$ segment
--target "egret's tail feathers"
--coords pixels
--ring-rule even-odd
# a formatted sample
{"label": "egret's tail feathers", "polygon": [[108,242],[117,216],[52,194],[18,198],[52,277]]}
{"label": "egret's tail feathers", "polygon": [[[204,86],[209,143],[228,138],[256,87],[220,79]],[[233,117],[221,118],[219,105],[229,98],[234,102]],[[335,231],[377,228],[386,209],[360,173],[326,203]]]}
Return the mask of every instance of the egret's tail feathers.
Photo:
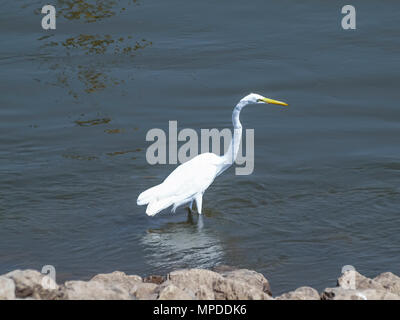
{"label": "egret's tail feathers", "polygon": [[149,203],[157,197],[161,188],[161,184],[158,185],[153,187],[146,190],[139,195],[137,201],[137,205],[144,205]]}
{"label": "egret's tail feathers", "polygon": [[150,216],[153,216],[157,214],[157,213],[170,206],[174,203],[174,199],[172,198],[166,198],[164,199],[156,200],[149,203],[146,210],[146,214]]}

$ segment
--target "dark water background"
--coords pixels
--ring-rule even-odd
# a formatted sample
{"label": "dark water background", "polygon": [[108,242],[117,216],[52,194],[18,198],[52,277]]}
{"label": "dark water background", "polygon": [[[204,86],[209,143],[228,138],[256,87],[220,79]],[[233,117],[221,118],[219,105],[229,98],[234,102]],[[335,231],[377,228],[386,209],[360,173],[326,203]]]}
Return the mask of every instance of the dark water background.
{"label": "dark water background", "polygon": [[[357,30],[345,31],[340,27],[342,1],[163,1],[159,0],[115,1],[51,1],[58,11],[57,30],[42,31],[40,9],[47,1],[2,1],[0,27],[0,274],[16,268],[36,268],[50,263],[56,267],[58,281],[89,278],[95,274],[119,270],[142,276],[184,267],[208,267],[224,264],[258,270],[270,280],[274,295],[305,284],[319,289],[334,285],[343,265],[351,264],[368,277],[388,270],[400,275],[400,185],[400,99],[399,84],[400,50],[399,1],[351,1],[357,10]],[[141,191],[160,182],[174,167],[167,165],[149,166],[144,154],[150,143],[144,140],[150,128],[168,129],[168,120],[177,120],[180,128],[229,128],[232,108],[249,91],[289,102],[291,108],[246,108],[241,117],[244,128],[255,128],[255,170],[251,176],[235,176],[233,168],[217,179],[205,194],[202,228],[197,215],[190,216],[182,208],[173,216],[167,211],[153,218],[146,217],[144,208],[136,206],[136,198]]]}

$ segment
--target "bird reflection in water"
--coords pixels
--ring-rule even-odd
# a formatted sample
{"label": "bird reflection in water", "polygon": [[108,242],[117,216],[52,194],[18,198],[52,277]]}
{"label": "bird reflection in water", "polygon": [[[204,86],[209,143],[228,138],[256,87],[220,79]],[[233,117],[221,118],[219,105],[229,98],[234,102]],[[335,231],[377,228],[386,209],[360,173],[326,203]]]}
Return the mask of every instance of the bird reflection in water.
{"label": "bird reflection in water", "polygon": [[145,247],[147,252],[145,258],[149,264],[157,269],[164,269],[189,268],[193,267],[204,268],[210,268],[222,261],[223,251],[219,238],[208,229],[204,224],[202,215],[192,214],[189,210],[186,221],[176,222],[169,222],[157,229],[149,229],[146,234],[142,237],[141,242]]}

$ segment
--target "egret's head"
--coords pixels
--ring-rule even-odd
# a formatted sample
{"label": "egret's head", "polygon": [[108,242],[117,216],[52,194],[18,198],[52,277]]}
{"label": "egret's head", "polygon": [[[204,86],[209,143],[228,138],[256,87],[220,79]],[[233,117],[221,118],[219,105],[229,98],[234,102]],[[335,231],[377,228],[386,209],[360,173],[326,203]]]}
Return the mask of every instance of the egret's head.
{"label": "egret's head", "polygon": [[264,97],[260,95],[255,93],[251,93],[242,99],[241,101],[244,101],[248,103],[249,104],[272,104],[284,106],[288,106],[288,104],[284,102],[279,101]]}

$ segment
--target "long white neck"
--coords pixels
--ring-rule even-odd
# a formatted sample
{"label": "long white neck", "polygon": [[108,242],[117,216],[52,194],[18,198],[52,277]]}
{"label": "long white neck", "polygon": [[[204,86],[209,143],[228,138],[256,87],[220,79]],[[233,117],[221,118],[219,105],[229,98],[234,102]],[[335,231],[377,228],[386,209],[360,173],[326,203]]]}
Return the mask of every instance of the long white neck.
{"label": "long white neck", "polygon": [[224,165],[221,169],[221,173],[231,166],[237,157],[242,137],[242,126],[239,119],[240,113],[243,107],[247,105],[246,101],[241,100],[236,106],[233,111],[232,116],[232,120],[234,131],[233,137],[227,151],[222,158],[224,159]]}

